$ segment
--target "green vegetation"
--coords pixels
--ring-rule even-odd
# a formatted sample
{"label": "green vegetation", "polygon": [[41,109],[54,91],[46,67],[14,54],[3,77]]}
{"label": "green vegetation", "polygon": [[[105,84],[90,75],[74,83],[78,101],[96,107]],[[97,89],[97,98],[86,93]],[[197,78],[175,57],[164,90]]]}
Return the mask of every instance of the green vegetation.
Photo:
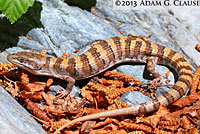
{"label": "green vegetation", "polygon": [[[40,16],[42,8],[42,4],[41,3],[34,0],[0,0],[0,14],[3,13],[8,18],[0,18],[0,51],[2,51],[6,48],[13,46],[17,46],[16,45],[18,41],[18,36],[25,35],[30,30],[37,27],[43,27],[40,21]],[[71,6],[77,6],[90,12],[91,8],[91,7],[96,5],[96,0],[65,0],[66,3]]]}
{"label": "green vegetation", "polygon": [[12,46],[16,46],[19,38],[19,36],[24,36],[28,33],[27,32],[34,28],[36,28],[43,27],[43,26],[40,21],[42,7],[42,3],[36,1],[33,6],[28,9],[27,13],[22,15],[22,17],[18,19],[19,20],[14,23],[15,24],[11,24],[8,19],[4,18],[6,17],[0,19],[0,51],[6,50],[4,49]]}
{"label": "green vegetation", "polygon": [[1,10],[3,14],[5,14],[7,18],[8,18],[12,25],[17,19],[19,19],[22,15],[22,14],[26,13],[29,7],[32,6],[33,6],[34,2],[34,0],[0,0],[0,10]]}

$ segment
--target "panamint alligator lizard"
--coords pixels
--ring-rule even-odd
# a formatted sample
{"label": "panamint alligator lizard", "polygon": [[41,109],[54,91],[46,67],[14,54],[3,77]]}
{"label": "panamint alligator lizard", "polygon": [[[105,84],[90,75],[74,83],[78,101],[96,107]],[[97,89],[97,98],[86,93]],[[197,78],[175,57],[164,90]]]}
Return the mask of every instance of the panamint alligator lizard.
{"label": "panamint alligator lizard", "polygon": [[66,91],[63,95],[68,94],[71,90],[76,80],[84,79],[98,74],[119,63],[126,62],[140,62],[147,63],[147,70],[155,76],[157,80],[161,78],[160,74],[155,70],[155,64],[161,64],[169,66],[175,70],[178,74],[178,81],[166,92],[161,96],[145,103],[140,104],[125,108],[84,116],[74,120],[64,125],[55,132],[56,133],[67,126],[80,121],[83,121],[106,117],[144,113],[150,112],[158,109],[160,104],[167,106],[172,103],[178,99],[190,88],[192,81],[193,73],[192,75],[192,70],[189,64],[180,54],[175,51],[163,46],[155,44],[138,37],[134,36],[122,36],[118,37],[114,37],[106,40],[93,43],[93,47],[86,52],[78,56],[73,58],[65,59],[50,57],[42,56],[43,55],[27,52],[21,52],[14,54],[8,55],[7,59],[12,63],[25,70],[37,75],[44,75],[59,78],[68,81],[68,85]]}

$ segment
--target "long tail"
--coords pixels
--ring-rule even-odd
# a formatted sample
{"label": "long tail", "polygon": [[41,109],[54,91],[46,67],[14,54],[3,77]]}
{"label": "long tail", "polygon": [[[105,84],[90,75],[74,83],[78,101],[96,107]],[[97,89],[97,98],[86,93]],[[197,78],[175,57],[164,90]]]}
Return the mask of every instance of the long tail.
{"label": "long tail", "polygon": [[140,105],[134,105],[134,106],[126,108],[113,110],[109,111],[103,112],[98,113],[85,116],[75,119],[68,123],[67,123],[55,131],[54,134],[56,134],[66,127],[78,122],[89,120],[90,120],[106,117],[110,117],[119,116],[126,115],[130,115],[130,113],[137,113],[137,109],[138,109]]}
{"label": "long tail", "polygon": [[[171,67],[177,72],[179,77],[177,82],[173,85],[173,87],[166,92],[161,96],[157,98],[141,104],[136,105],[126,108],[118,109],[89,115],[81,117],[70,122],[65,124],[53,133],[56,134],[61,130],[68,126],[77,122],[89,120],[96,119],[103,117],[109,117],[125,115],[132,115],[140,113],[146,113],[154,111],[158,109],[160,105],[161,104],[165,106],[166,106],[174,102],[179,99],[182,95],[184,95],[187,90],[191,87],[193,75],[192,70],[188,62],[178,53],[166,47],[162,46],[149,42],[144,42],[146,41],[139,38],[125,37],[117,37],[122,40],[121,43],[123,45],[129,44],[130,47],[127,49],[127,53],[129,53],[133,51],[134,56],[138,59],[141,55],[147,56],[150,55],[155,56],[160,58],[159,64],[169,65]],[[105,41],[103,43],[110,42],[115,39],[111,38]],[[106,43],[112,47],[113,43]],[[135,48],[132,51],[131,48]],[[134,40],[133,42],[130,40]]]}

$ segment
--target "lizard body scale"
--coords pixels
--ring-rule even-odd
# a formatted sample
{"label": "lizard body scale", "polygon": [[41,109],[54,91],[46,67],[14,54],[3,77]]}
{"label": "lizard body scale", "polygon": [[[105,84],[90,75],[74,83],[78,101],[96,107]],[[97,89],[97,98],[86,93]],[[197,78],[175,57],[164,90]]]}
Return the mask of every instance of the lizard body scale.
{"label": "lizard body scale", "polygon": [[68,81],[67,89],[71,91],[76,79],[77,80],[84,79],[98,74],[119,63],[126,62],[140,62],[147,63],[147,69],[156,77],[161,77],[155,69],[155,64],[161,64],[169,66],[176,71],[178,75],[178,79],[176,83],[166,92],[161,96],[157,98],[144,103],[135,105],[127,108],[118,109],[84,116],[71,121],[71,122],[65,124],[54,132],[57,133],[64,128],[68,126],[77,122],[107,117],[126,115],[142,113],[146,113],[157,110],[161,104],[166,106],[172,103],[181,97],[190,87],[192,83],[192,79],[193,75],[192,70],[188,62],[178,53],[170,48],[155,44],[151,42],[135,36],[120,36],[118,37],[114,37],[103,41],[97,42],[93,46],[93,47],[86,52],[76,57],[67,59],[56,58],[52,57],[48,57],[33,53],[27,52],[21,52],[14,54],[8,55],[7,58],[10,62],[34,74],[39,75],[43,75],[55,77]]}

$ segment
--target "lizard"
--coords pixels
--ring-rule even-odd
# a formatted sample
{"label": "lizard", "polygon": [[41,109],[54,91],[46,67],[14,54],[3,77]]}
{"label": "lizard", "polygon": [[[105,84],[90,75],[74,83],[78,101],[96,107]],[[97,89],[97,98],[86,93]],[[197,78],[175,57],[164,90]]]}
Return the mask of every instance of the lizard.
{"label": "lizard", "polygon": [[39,54],[28,52],[19,52],[15,54],[11,54],[7,56],[7,60],[21,68],[26,70],[36,75],[42,75],[54,77],[62,79],[67,81],[68,83],[66,90],[62,92],[61,97],[67,95],[71,90],[76,80],[85,79],[97,75],[102,72],[117,64],[125,62],[141,62],[147,64],[147,70],[156,78],[151,82],[160,82],[161,76],[155,68],[156,64],[161,64],[170,67],[176,71],[178,75],[178,79],[174,85],[166,92],[161,96],[141,104],[134,105],[130,107],[102,112],[94,114],[88,115],[75,119],[70,122],[65,124],[55,131],[54,134],[59,132],[66,127],[77,122],[91,120],[106,117],[120,116],[125,115],[133,115],[141,113],[146,113],[154,111],[158,109],[161,104],[167,106],[171,104],[177,100],[186,93],[186,91],[190,88],[192,83],[193,73],[190,65],[183,56],[177,52],[167,47],[153,43],[143,38],[136,36],[117,36],[101,41],[95,42],[89,50],[82,54],[78,56],[67,59],[63,59],[59,58],[43,56]]}

